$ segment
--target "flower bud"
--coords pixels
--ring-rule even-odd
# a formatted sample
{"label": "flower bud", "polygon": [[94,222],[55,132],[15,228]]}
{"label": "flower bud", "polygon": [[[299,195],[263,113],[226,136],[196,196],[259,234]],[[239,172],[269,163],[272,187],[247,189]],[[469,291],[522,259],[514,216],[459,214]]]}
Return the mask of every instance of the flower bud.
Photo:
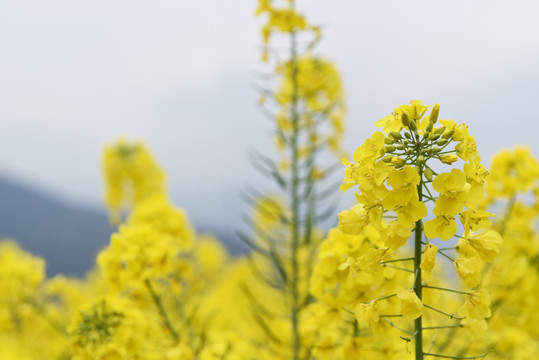
{"label": "flower bud", "polygon": [[428,126],[427,124],[425,135],[431,134],[429,133],[432,131],[433,127],[434,124],[430,122],[429,122]]}
{"label": "flower bud", "polygon": [[410,123],[410,119],[407,113],[405,112],[403,112],[401,117],[401,121],[404,126],[409,127]]}
{"label": "flower bud", "polygon": [[434,147],[430,149],[431,152],[435,154],[436,153],[437,153],[441,152],[441,148],[437,147]]}
{"label": "flower bud", "polygon": [[382,160],[384,163],[388,163],[391,162],[391,161],[394,156],[392,155],[386,155],[386,156],[382,158]]}
{"label": "flower bud", "polygon": [[409,125],[410,130],[414,131],[414,133],[417,129],[417,125],[415,121],[416,120],[410,120]]}
{"label": "flower bud", "polygon": [[404,134],[407,139],[411,139],[411,137],[410,133],[406,132]]}
{"label": "flower bud", "polygon": [[433,171],[429,168],[427,168],[424,172],[424,174],[427,180],[432,181],[433,177]]}
{"label": "flower bud", "polygon": [[446,128],[445,126],[442,126],[438,128],[434,131],[434,134],[443,134],[445,132]]}
{"label": "flower bud", "polygon": [[424,162],[425,160],[425,159],[421,154],[419,157],[418,155],[417,162],[419,164],[420,164]]}
{"label": "flower bud", "polygon": [[403,144],[398,144],[396,147],[397,149],[402,151],[403,150],[407,147]]}
{"label": "flower bud", "polygon": [[453,135],[455,131],[454,130],[450,130],[449,132],[443,134],[442,137],[442,138],[447,139],[451,138]]}
{"label": "flower bud", "polygon": [[439,139],[441,135],[439,134],[433,134],[430,138],[431,141],[435,141]]}
{"label": "flower bud", "polygon": [[433,108],[430,114],[429,120],[429,124],[430,123],[434,125],[437,122],[439,113],[439,104],[436,103]]}
{"label": "flower bud", "polygon": [[391,131],[390,134],[390,136],[396,140],[400,140],[402,137],[400,133],[395,131]]}
{"label": "flower bud", "polygon": [[446,139],[440,139],[435,143],[439,146],[443,146],[448,143],[448,140]]}
{"label": "flower bud", "polygon": [[394,140],[388,137],[384,139],[384,143],[390,145],[392,145],[394,142]]}
{"label": "flower bud", "polygon": [[396,149],[395,146],[391,145],[387,145],[389,146],[385,146],[384,149],[387,152],[392,152]]}

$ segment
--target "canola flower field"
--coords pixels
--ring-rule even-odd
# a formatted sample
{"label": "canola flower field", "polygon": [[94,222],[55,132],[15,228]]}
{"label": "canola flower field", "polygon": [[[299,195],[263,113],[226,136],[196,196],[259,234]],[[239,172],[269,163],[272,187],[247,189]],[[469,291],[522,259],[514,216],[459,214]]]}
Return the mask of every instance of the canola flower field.
{"label": "canola flower field", "polygon": [[[388,110],[388,115],[372,123],[372,134],[366,134],[350,158],[341,147],[346,111],[345,93],[337,66],[315,52],[322,30],[296,11],[294,0],[258,0],[256,14],[264,19],[262,60],[273,70],[260,88],[260,108],[274,122],[276,154],[254,154],[253,166],[275,182],[275,192],[251,188],[246,200],[251,204],[250,231],[237,235],[253,250],[245,256],[231,257],[216,237],[198,235],[190,225],[188,215],[168,198],[165,172],[144,143],[121,139],[103,150],[103,176],[111,222],[118,227],[107,246],[97,255],[95,268],[82,279],[59,276],[45,278],[45,262],[10,240],[0,242],[0,359],[116,360],[147,359],[253,360],[438,359],[537,359],[539,347],[539,162],[527,147],[501,150],[488,165],[483,162],[469,126],[446,118],[439,104],[427,105],[418,100]],[[355,191],[355,205],[348,209],[336,208],[335,195],[343,190],[353,200]],[[327,218],[338,218],[338,226],[328,230],[320,225]]]}

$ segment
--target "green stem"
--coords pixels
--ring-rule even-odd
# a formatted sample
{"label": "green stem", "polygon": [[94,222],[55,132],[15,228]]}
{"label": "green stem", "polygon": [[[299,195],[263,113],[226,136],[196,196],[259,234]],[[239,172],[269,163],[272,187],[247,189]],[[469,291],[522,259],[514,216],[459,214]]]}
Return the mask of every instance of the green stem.
{"label": "green stem", "polygon": [[479,359],[484,357],[489,354],[487,353],[485,353],[481,355],[475,356],[452,356],[439,354],[429,353],[425,353],[425,356],[437,357],[440,358],[459,359]]}
{"label": "green stem", "polygon": [[467,292],[456,290],[451,289],[447,288],[432,286],[427,285],[423,285],[423,288],[435,289],[444,291],[457,293],[460,294],[468,295],[471,293]]}
{"label": "green stem", "polygon": [[53,328],[60,333],[64,335],[68,335],[68,333],[65,326],[59,322],[48,316],[48,315],[43,305],[42,305],[35,300],[33,299],[29,299],[28,302],[34,309],[38,315],[39,315]]}
{"label": "green stem", "polygon": [[455,260],[443,252],[444,251],[438,250],[438,253],[450,260],[450,261],[455,262]]}
{"label": "green stem", "polygon": [[[299,276],[298,255],[298,251],[300,239],[299,224],[299,159],[298,148],[299,126],[298,101],[298,93],[297,42],[295,29],[290,32],[290,40],[291,44],[290,49],[291,81],[292,85],[291,118],[292,123],[291,150],[292,173],[291,192],[292,220],[291,259],[292,276],[291,277],[291,286],[292,304],[291,313],[293,341],[292,340],[293,360],[299,360],[300,352],[299,317],[299,297],[298,280]],[[290,1],[290,10],[295,11],[295,0]]]}
{"label": "green stem", "polygon": [[504,236],[506,229],[507,222],[510,217],[516,201],[516,195],[513,195],[510,199],[505,212],[505,215],[499,229],[499,232],[502,237]]}
{"label": "green stem", "polygon": [[378,298],[377,301],[379,301],[391,298],[397,295],[396,293],[394,294],[392,294]]}
{"label": "green stem", "polygon": [[463,320],[464,318],[465,317],[460,317],[453,314],[449,314],[443,311],[426,304],[423,304],[423,306],[435,311],[448,317],[452,319]]}
{"label": "green stem", "polygon": [[416,259],[411,257],[412,258],[407,258],[395,259],[382,261],[382,264],[392,263],[393,262],[410,261]]}
{"label": "green stem", "polygon": [[315,124],[311,121],[307,127],[309,146],[307,164],[309,171],[306,182],[307,208],[305,216],[305,230],[304,241],[308,246],[312,241],[312,231],[315,226],[315,216],[316,202],[315,187],[316,179],[314,178],[316,169],[315,155],[316,149],[315,138],[316,140],[316,133]]}
{"label": "green stem", "polygon": [[456,328],[463,327],[460,325],[446,325],[442,326],[437,326],[427,327],[423,327],[423,330],[443,329],[452,328]]}
{"label": "green stem", "polygon": [[415,271],[413,271],[409,269],[404,268],[391,265],[386,264],[382,264],[382,266],[391,268],[407,272],[413,273]]}
{"label": "green stem", "polygon": [[[457,248],[454,246],[452,247],[440,248],[437,250],[442,251],[454,250]],[[457,237],[461,237],[456,235],[455,235]]]}
{"label": "green stem", "polygon": [[[415,224],[414,262],[414,269],[415,277],[413,289],[420,301],[422,301],[422,280],[420,264],[421,264],[422,248],[422,232],[423,228],[422,219],[419,219]],[[415,360],[423,360],[423,349],[422,316],[419,316],[414,322],[414,329],[416,334],[415,339]],[[421,181],[417,188],[419,201],[422,201],[423,196],[423,184]],[[420,170],[419,175],[422,182],[422,170],[420,164]]]}
{"label": "green stem", "polygon": [[411,336],[412,335],[413,335],[412,333],[400,327],[394,323],[388,320],[386,319],[388,318],[383,318],[383,320],[393,327]]}
{"label": "green stem", "polygon": [[173,327],[171,322],[165,310],[160,297],[155,291],[149,279],[145,279],[145,284],[158,311],[162,319],[165,326],[169,331],[171,335],[174,339],[177,344],[179,341],[179,335]]}

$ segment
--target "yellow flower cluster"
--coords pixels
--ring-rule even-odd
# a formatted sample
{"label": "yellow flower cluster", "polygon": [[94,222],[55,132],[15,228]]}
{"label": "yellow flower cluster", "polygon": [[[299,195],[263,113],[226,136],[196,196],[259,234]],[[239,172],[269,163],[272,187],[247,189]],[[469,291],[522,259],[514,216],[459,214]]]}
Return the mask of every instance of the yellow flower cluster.
{"label": "yellow flower cluster", "polygon": [[190,276],[190,263],[181,256],[192,250],[194,239],[194,234],[189,225],[186,216],[182,210],[174,208],[163,195],[155,195],[140,203],[135,209],[125,225],[121,225],[117,233],[112,235],[110,245],[98,254],[97,261],[104,276],[111,286],[121,291],[129,291],[137,293],[146,291],[144,282],[150,279],[174,280],[174,289],[181,292],[181,280]]}
{"label": "yellow flower cluster", "polygon": [[490,167],[490,174],[486,181],[487,199],[486,206],[505,209],[493,227],[504,236],[499,256],[484,268],[483,286],[489,289],[492,306],[492,316],[489,322],[490,330],[483,343],[484,349],[492,349],[489,359],[518,359],[529,360],[534,359],[539,351],[539,312],[539,296],[539,216],[539,160],[532,155],[529,148],[518,147],[513,150],[504,150],[495,156]]}
{"label": "yellow flower cluster", "polygon": [[[381,304],[387,304],[384,313],[402,317],[392,322],[394,327],[410,334],[405,340],[414,342],[416,359],[421,359],[428,352],[423,346],[425,337],[432,342],[432,354],[443,355],[444,348],[423,329],[449,329],[472,324],[471,319],[479,321],[483,325],[490,314],[490,299],[485,289],[473,289],[480,284],[484,262],[492,262],[499,253],[502,242],[500,234],[492,228],[489,218],[494,215],[483,209],[485,180],[488,173],[481,163],[474,137],[469,134],[467,126],[450,120],[438,120],[439,105],[427,106],[415,99],[410,104],[397,107],[394,112],[375,123],[385,132],[376,132],[353,153],[353,162],[345,158],[342,163],[347,166],[342,191],[357,186],[357,205],[339,214],[339,231],[347,236],[366,237],[372,244],[361,253],[343,254],[334,266],[339,270],[349,272],[346,285],[362,289],[361,282],[367,282],[372,292],[363,291],[354,298],[360,304],[340,304],[354,310],[359,322],[372,326],[384,318],[380,310]],[[463,282],[471,291],[455,290],[448,287],[448,277],[439,275],[435,265],[438,254],[450,259]],[[384,279],[382,270],[388,267],[411,274],[412,279],[398,282],[402,288],[397,287],[392,279]],[[458,300],[448,297],[441,300],[430,294],[435,304],[425,302],[428,293],[434,291],[465,295],[465,300],[459,313]],[[458,236],[458,246],[443,249],[431,242],[438,238],[446,241],[456,236],[458,216],[464,234]],[[445,315],[450,319],[467,320],[464,324],[439,325],[446,320],[436,315]],[[455,168],[442,172],[443,166],[456,164],[460,158],[464,163],[461,169]],[[394,258],[399,251],[409,252],[407,244],[412,246],[412,257]],[[313,277],[318,285],[326,272],[316,269]],[[323,244],[320,254],[321,260],[333,255]],[[329,289],[342,282],[338,278],[327,278]],[[447,252],[455,249],[461,256],[454,260]],[[429,219],[427,203],[433,203],[433,218]],[[414,326],[408,331],[409,326],[401,319],[414,319]],[[411,244],[407,243],[411,237],[415,241]],[[412,285],[408,288],[404,287],[407,282]]]}
{"label": "yellow flower cluster", "polygon": [[[307,129],[311,137],[310,144],[300,150],[300,156],[305,157],[315,148],[322,146],[328,146],[330,150],[340,155],[340,146],[344,131],[344,122],[346,111],[344,89],[340,75],[338,70],[330,60],[307,54],[295,60],[278,64],[275,71],[281,79],[278,91],[274,94],[276,102],[280,105],[280,110],[276,117],[279,134],[277,145],[283,150],[285,146],[285,140],[293,128],[293,121],[290,117],[290,108],[294,102],[299,102],[304,107],[300,117],[298,127]],[[323,136],[313,130],[322,117],[327,119],[329,125]]]}
{"label": "yellow flower cluster", "polygon": [[[311,48],[320,39],[321,35],[320,28],[309,24],[304,16],[298,13],[295,8],[293,0],[258,0],[258,6],[255,12],[255,15],[267,14],[268,19],[266,24],[262,28],[261,33],[262,31],[263,42],[265,46],[262,57],[264,61],[268,61],[268,46],[272,33],[283,33],[287,34],[308,30],[314,34],[314,39],[310,45]],[[275,3],[280,3],[280,5]]]}
{"label": "yellow flower cluster", "polygon": [[[116,189],[129,186],[131,194],[138,194],[133,200],[134,209],[126,221],[111,238],[110,245],[101,251],[97,258],[98,268],[92,271],[84,280],[68,279],[62,276],[45,279],[45,264],[43,260],[29,255],[12,242],[0,242],[0,345],[0,359],[71,359],[75,360],[144,359],[210,359],[222,357],[229,349],[221,342],[220,331],[208,327],[221,303],[217,301],[206,301],[206,297],[216,286],[217,281],[224,281],[220,274],[227,262],[227,253],[218,241],[208,236],[197,236],[191,227],[184,212],[170,204],[162,187],[163,174],[144,147],[122,142],[106,149],[104,158],[107,181],[111,180]],[[128,154],[119,154],[128,148]]]}
{"label": "yellow flower cluster", "polygon": [[[534,360],[539,349],[538,315],[539,201],[539,162],[525,148],[502,152],[493,161],[488,177],[484,178],[487,193],[478,200],[461,199],[461,192],[484,183],[473,184],[472,175],[463,179],[454,171],[436,172],[431,162],[439,161],[442,168],[448,165],[440,161],[446,151],[419,153],[427,159],[417,166],[415,157],[399,154],[397,136],[391,134],[391,145],[383,134],[382,144],[371,146],[379,135],[375,135],[360,147],[368,154],[355,154],[346,171],[347,183],[359,179],[357,199],[370,199],[370,206],[360,202],[340,215],[339,227],[330,230],[320,247],[302,243],[297,250],[296,264],[286,260],[287,250],[279,241],[289,233],[288,212],[279,196],[261,197],[254,207],[253,245],[261,246],[260,250],[231,261],[216,239],[195,234],[183,211],[171,205],[165,194],[155,194],[136,204],[133,211],[98,257],[98,267],[84,279],[46,278],[44,261],[23,251],[13,242],[0,242],[0,359],[148,359],[162,360],[185,359],[311,359],[321,360],[374,359],[416,359],[410,347],[420,336],[414,324],[420,319],[424,353],[477,359],[486,353],[493,359]],[[448,209],[459,219],[464,231],[454,249],[462,256],[454,260],[445,242],[431,239],[422,232],[420,258],[406,236],[416,237],[418,215],[402,214],[396,209],[413,203],[432,203],[427,209]],[[376,168],[381,161],[388,169],[386,177],[369,183],[366,176],[354,177],[353,169]],[[465,287],[455,287],[453,279],[441,262],[453,259]],[[290,320],[291,293],[298,297],[298,328],[296,334]],[[490,208],[505,209],[492,224]],[[388,155],[402,157],[403,163],[383,161]],[[298,266],[297,284],[290,282],[293,266]],[[409,136],[416,140],[429,139],[426,133]],[[394,231],[407,230],[396,243]],[[297,337],[300,345],[297,351],[291,345]],[[277,237],[276,242],[265,242],[268,236]],[[431,168],[431,180],[424,174]],[[524,185],[515,185],[514,177]],[[420,288],[416,281],[421,276]]]}
{"label": "yellow flower cluster", "polygon": [[164,174],[145,145],[139,142],[129,142],[121,138],[117,142],[106,147],[103,153],[103,172],[105,180],[105,202],[110,210],[111,222],[117,225],[121,220],[122,208],[127,207],[132,207],[150,196],[156,194],[164,194],[165,190],[165,179]]}

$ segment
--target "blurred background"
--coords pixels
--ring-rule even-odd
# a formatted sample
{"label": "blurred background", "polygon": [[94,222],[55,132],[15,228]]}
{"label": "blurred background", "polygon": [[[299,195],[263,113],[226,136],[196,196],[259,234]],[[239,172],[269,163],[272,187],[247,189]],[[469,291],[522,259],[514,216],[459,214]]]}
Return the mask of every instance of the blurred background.
{"label": "blurred background", "polygon": [[[0,236],[16,238],[26,249],[46,258],[49,274],[83,275],[93,264],[95,253],[107,243],[111,231],[102,199],[103,191],[100,164],[102,146],[122,136],[145,141],[167,173],[169,188],[175,204],[186,209],[193,224],[199,231],[216,233],[234,253],[242,250],[233,232],[241,225],[241,217],[248,209],[238,195],[247,184],[270,190],[270,184],[247,163],[247,152],[252,149],[273,156],[272,123],[257,110],[257,72],[271,72],[271,68],[260,61],[261,45],[260,27],[263,21],[254,17],[256,0],[145,1],[129,0],[75,2],[67,0],[3,0],[0,7]],[[413,98],[441,105],[440,117],[468,124],[486,164],[497,149],[528,143],[538,156],[539,117],[537,109],[539,97],[539,2],[535,0],[401,1],[299,0],[299,7],[312,24],[322,24],[323,38],[317,53],[332,59],[340,69],[347,90],[349,111],[345,149],[351,154],[374,129],[374,122]],[[343,208],[353,199],[351,193],[344,198]]]}

